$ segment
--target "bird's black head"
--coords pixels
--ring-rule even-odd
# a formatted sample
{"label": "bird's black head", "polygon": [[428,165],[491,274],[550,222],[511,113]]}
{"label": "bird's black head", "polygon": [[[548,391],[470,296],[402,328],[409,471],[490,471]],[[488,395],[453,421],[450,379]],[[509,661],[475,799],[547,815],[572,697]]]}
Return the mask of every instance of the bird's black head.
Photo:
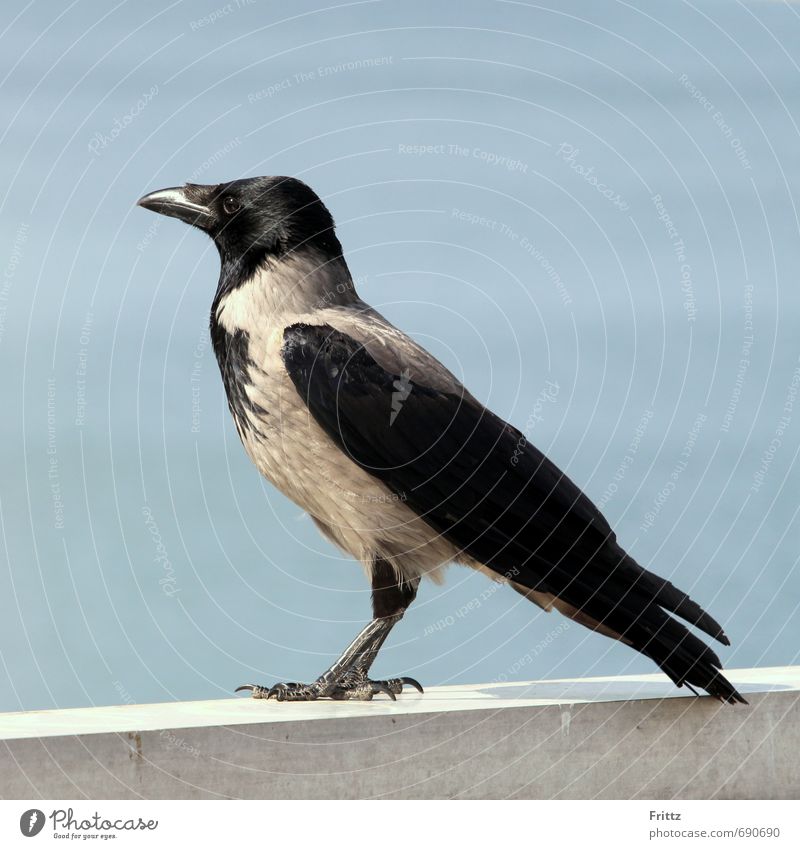
{"label": "bird's black head", "polygon": [[213,239],[219,251],[223,265],[234,276],[245,278],[262,263],[271,259],[279,259],[301,250],[316,250],[326,261],[342,255],[342,249],[334,231],[334,221],[322,201],[308,185],[294,178],[275,176],[244,179],[217,185],[188,184],[182,187],[165,189],[148,194],[138,201],[139,206],[179,219],[204,231]]}

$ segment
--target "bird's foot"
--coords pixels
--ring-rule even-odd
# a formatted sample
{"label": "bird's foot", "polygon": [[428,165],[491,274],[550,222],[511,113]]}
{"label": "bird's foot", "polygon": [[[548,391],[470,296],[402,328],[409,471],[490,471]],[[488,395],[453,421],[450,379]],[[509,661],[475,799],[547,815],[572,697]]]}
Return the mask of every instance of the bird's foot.
{"label": "bird's foot", "polygon": [[332,683],[331,690],[325,694],[330,698],[336,700],[372,700],[373,696],[382,693],[388,695],[391,700],[396,700],[396,695],[402,693],[405,684],[413,687],[422,694],[423,689],[419,682],[409,677],[403,677],[384,680],[372,680],[364,673],[350,672],[338,681]]}
{"label": "bird's foot", "polygon": [[352,670],[337,678],[329,678],[324,675],[311,684],[295,683],[280,683],[268,688],[260,685],[252,684],[243,685],[237,688],[236,692],[247,690],[251,691],[252,698],[261,699],[269,699],[274,697],[277,701],[313,701],[323,697],[335,700],[371,700],[375,695],[384,694],[393,700],[403,691],[404,685],[410,685],[422,693],[424,688],[414,679],[409,677],[394,678],[380,681],[369,679],[365,672]]}

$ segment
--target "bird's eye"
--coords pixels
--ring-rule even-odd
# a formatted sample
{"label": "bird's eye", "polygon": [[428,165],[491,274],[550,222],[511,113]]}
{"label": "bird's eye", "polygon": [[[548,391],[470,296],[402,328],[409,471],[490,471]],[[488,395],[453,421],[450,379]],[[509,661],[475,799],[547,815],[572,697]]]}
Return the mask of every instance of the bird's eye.
{"label": "bird's eye", "polygon": [[233,214],[238,211],[241,207],[240,203],[237,199],[232,196],[226,196],[223,201],[223,209],[226,214]]}

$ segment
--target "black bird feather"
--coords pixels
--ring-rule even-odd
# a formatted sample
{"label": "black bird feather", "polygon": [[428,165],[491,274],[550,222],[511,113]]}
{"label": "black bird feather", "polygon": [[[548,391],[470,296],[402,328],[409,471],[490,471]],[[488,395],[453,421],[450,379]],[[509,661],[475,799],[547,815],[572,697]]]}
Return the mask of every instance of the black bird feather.
{"label": "black bird feather", "polygon": [[295,324],[284,331],[283,357],[288,373],[315,420],[354,462],[376,477],[467,555],[525,588],[552,595],[623,638],[630,645],[656,662],[678,686],[700,687],[725,702],[745,701],[720,671],[719,657],[669,613],[675,613],[726,645],[730,643],[719,624],[684,593],[665,580],[642,568],[620,547],[609,525],[585,494],[517,430],[466,395],[458,396],[433,389],[411,376],[409,390],[394,418],[392,397],[404,378],[383,369],[360,343],[326,325],[314,326]]}

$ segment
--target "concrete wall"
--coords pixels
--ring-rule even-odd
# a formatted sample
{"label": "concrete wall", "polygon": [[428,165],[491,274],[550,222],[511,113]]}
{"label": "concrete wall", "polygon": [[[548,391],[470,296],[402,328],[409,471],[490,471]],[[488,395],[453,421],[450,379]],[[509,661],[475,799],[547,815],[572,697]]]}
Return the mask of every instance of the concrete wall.
{"label": "concrete wall", "polygon": [[452,798],[796,798],[800,795],[800,667],[730,672],[751,705],[726,707],[709,698],[680,697],[658,676],[432,689],[424,695],[363,704],[318,703],[311,705],[266,703],[246,699],[0,715],[0,796],[7,798]]}

